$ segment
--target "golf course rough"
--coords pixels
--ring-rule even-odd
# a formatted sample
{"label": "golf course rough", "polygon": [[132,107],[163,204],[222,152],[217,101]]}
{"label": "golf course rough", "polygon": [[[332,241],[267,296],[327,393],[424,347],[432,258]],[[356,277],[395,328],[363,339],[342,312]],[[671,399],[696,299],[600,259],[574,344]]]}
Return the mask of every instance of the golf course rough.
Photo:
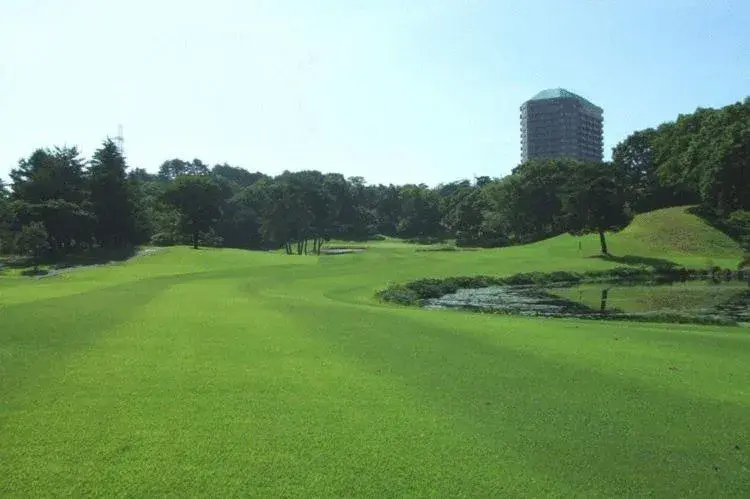
{"label": "golf course rough", "polygon": [[[391,282],[458,275],[508,275],[525,272],[604,270],[634,261],[668,260],[687,267],[736,266],[741,249],[682,209],[668,209],[638,217],[628,229],[610,236],[610,249],[621,261],[596,258],[598,239],[566,236],[524,246],[494,250],[417,252],[415,246],[389,241],[371,243],[362,253],[300,257],[266,252],[172,248],[119,264],[37,280],[13,276],[0,279],[0,496],[112,495],[399,496],[646,496],[738,497],[750,495],[750,332],[749,328],[509,317],[412,308],[378,302],[373,294]],[[679,227],[659,233],[653,227]]]}

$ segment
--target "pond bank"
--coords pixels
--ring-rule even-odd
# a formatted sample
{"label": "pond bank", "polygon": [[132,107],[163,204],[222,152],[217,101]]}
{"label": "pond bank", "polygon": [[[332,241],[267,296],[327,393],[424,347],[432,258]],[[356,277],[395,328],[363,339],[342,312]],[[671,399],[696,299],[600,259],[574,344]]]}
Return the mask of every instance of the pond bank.
{"label": "pond bank", "polygon": [[626,320],[733,325],[750,320],[750,273],[725,269],[652,269],[621,267],[610,270],[581,273],[562,272],[518,274],[504,278],[490,276],[456,277],[441,279],[423,279],[402,284],[392,285],[376,294],[383,301],[429,308],[449,308],[488,313],[543,317],[568,317],[613,320]]}

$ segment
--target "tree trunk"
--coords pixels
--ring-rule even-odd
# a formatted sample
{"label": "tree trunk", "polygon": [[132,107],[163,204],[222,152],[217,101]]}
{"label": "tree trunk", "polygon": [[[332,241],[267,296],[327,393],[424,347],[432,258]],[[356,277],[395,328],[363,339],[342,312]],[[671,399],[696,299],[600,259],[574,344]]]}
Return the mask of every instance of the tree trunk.
{"label": "tree trunk", "polygon": [[601,291],[600,312],[605,312],[607,307],[608,293],[609,289],[604,289]]}
{"label": "tree trunk", "polygon": [[198,249],[198,244],[199,234],[196,230],[194,233],[193,231],[193,249]]}
{"label": "tree trunk", "polygon": [[304,254],[307,255],[308,253],[308,240],[306,236],[304,243]]}
{"label": "tree trunk", "polygon": [[599,234],[601,249],[602,254],[607,255],[608,255],[608,251],[607,244],[605,236],[605,233],[602,231],[600,231]]}

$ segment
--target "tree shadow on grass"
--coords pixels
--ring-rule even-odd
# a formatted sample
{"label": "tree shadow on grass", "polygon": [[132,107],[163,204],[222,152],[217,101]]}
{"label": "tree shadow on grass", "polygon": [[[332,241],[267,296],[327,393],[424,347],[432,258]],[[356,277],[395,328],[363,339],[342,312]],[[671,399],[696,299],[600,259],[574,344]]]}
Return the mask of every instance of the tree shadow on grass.
{"label": "tree shadow on grass", "polygon": [[94,265],[127,260],[133,257],[137,254],[137,247],[124,247],[122,248],[95,248],[80,252],[71,254],[50,263],[56,263],[58,267],[81,265]]}
{"label": "tree shadow on grass", "polygon": [[31,265],[31,260],[29,257],[16,255],[9,255],[0,258],[0,269],[5,268],[23,268],[27,267]]}
{"label": "tree shadow on grass", "polygon": [[49,271],[45,269],[37,268],[30,268],[32,269],[27,269],[22,271],[21,274],[22,276],[31,277],[36,277],[43,276],[49,274]]}
{"label": "tree shadow on grass", "polygon": [[666,259],[640,256],[636,255],[628,255],[618,256],[610,254],[605,255],[596,255],[592,257],[627,265],[643,265],[652,267],[654,269],[672,269],[680,266],[676,263]]}
{"label": "tree shadow on grass", "polygon": [[[42,259],[39,263],[52,266],[56,270],[72,267],[107,264],[105,263],[118,262],[127,260],[135,256],[138,252],[137,247],[124,247],[122,248],[94,248],[78,252],[65,255],[51,255]],[[10,255],[0,258],[0,269],[7,268],[24,269],[32,265],[31,257],[19,255]],[[31,269],[22,271],[22,275],[33,276],[43,275],[36,273]]]}

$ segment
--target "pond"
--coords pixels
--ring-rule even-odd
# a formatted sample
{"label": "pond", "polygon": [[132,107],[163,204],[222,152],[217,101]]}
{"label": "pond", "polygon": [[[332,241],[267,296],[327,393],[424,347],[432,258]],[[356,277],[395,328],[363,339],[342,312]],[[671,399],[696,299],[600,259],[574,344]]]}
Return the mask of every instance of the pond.
{"label": "pond", "polygon": [[337,255],[357,253],[363,252],[366,248],[356,247],[332,247],[330,248],[325,248],[320,251],[321,255]]}
{"label": "pond", "polygon": [[558,285],[546,287],[524,286],[497,286],[475,289],[461,289],[454,293],[437,298],[424,300],[422,304],[425,308],[451,308],[532,316],[566,317],[617,316],[633,318],[674,314],[697,319],[706,318],[715,318],[736,322],[750,322],[750,284],[742,281],[696,281],[665,284],[624,284],[592,283],[572,285]]}

